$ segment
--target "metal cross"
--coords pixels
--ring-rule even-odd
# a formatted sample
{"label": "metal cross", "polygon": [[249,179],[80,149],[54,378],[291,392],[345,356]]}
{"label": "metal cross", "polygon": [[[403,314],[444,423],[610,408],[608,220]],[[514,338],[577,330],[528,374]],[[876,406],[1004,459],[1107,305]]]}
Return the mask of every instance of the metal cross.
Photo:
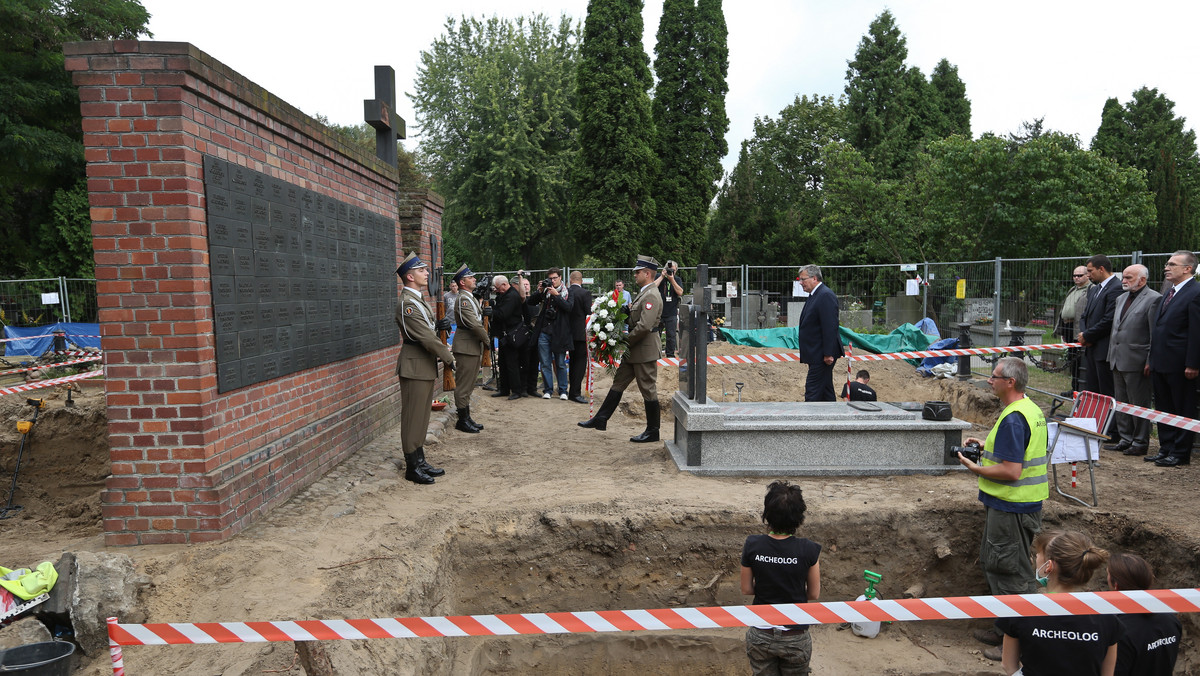
{"label": "metal cross", "polygon": [[375,66],[375,100],[364,100],[364,120],[376,130],[376,155],[383,161],[393,167],[398,167],[397,140],[406,138],[405,120],[395,114],[395,70],[389,66]]}

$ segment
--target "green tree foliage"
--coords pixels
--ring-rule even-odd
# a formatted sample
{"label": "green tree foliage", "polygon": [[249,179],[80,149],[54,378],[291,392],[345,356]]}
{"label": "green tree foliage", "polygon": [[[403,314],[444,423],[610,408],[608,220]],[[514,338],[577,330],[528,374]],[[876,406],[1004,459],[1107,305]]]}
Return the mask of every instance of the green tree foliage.
{"label": "green tree foliage", "polygon": [[761,118],[755,120],[753,137],[743,143],[737,164],[724,183],[718,195],[717,206],[709,225],[703,257],[712,264],[794,264],[797,259],[816,260],[820,249],[816,229],[821,219],[828,173],[821,148],[845,138],[846,126],[843,108],[832,97],[799,97],[781,111],[777,119]]}
{"label": "green tree foliage", "polygon": [[421,132],[417,165],[429,175],[434,189],[447,198],[444,222],[448,237],[471,245],[477,266],[494,257],[497,265],[532,267],[561,262],[573,244],[567,225],[570,172],[577,153],[576,71],[579,53],[577,29],[565,15],[556,26],[540,14],[527,19],[447,20],[446,30],[422,56],[413,101]]}
{"label": "green tree foliage", "polygon": [[976,142],[958,135],[933,143],[915,182],[921,192],[915,220],[922,225],[918,236],[939,244],[938,259],[969,259],[1030,256],[1069,256],[1128,249],[1128,243],[1154,222],[1154,206],[1142,172],[1122,166],[1098,153],[1082,150],[1074,137],[1051,131],[1023,141],[986,135]]}
{"label": "green tree foliage", "polygon": [[932,139],[939,139],[955,134],[971,137],[971,104],[966,95],[966,88],[958,74],[958,68],[949,63],[946,59],[942,59],[935,67],[930,77],[934,106],[938,113],[937,117],[930,131]]}
{"label": "green tree foliage", "polygon": [[656,207],[651,188],[658,164],[653,148],[654,130],[649,93],[651,82],[649,61],[642,44],[642,0],[590,0],[584,28],[578,73],[580,149],[573,179],[571,221],[587,251],[609,264],[631,265],[640,246],[659,234],[655,219]]}
{"label": "green tree foliage", "polygon": [[1125,166],[1138,168],[1146,173],[1149,189],[1153,192],[1157,215],[1155,223],[1125,246],[1134,245],[1146,251],[1170,251],[1178,249],[1195,249],[1200,243],[1200,210],[1195,209],[1200,191],[1200,159],[1197,155],[1196,133],[1184,127],[1186,119],[1174,116],[1174,103],[1156,89],[1144,87],[1134,92],[1129,103],[1122,104],[1115,98],[1108,99],[1104,105],[1101,124],[1092,142],[1092,150],[1115,160]]}
{"label": "green tree foliage", "polygon": [[693,263],[703,238],[708,212],[722,172],[720,161],[728,151],[725,135],[729,123],[725,111],[726,78],[728,67],[727,31],[720,0],[701,0],[698,7],[693,0],[665,0],[657,35],[655,69],[658,79],[652,108],[655,128],[655,151],[661,163],[654,192],[661,238],[645,240],[647,245],[672,257]]}
{"label": "green tree foliage", "polygon": [[63,43],[84,40],[132,39],[145,33],[149,15],[137,0],[5,0],[0,3],[0,245],[7,254],[0,263],[0,275],[11,277],[29,274],[79,276],[91,275],[92,265],[90,220],[85,186],[80,104],[76,88],[64,68]]}
{"label": "green tree foliage", "polygon": [[824,263],[845,265],[888,262],[897,263],[925,260],[922,247],[923,242],[910,214],[911,184],[909,180],[881,178],[865,156],[848,143],[831,143],[823,149],[822,159],[829,176],[824,193],[825,201],[820,223],[820,230],[825,247]]}

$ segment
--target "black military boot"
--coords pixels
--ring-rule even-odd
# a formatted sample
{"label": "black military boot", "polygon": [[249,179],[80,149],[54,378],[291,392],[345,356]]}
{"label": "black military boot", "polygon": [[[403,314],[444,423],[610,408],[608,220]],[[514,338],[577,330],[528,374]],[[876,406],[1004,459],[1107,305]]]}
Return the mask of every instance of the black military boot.
{"label": "black military boot", "polygon": [[614,390],[610,390],[600,408],[591,419],[577,423],[580,427],[602,430],[606,430],[607,422],[619,403],[623,393]]}
{"label": "black military boot", "polygon": [[423,447],[418,447],[414,453],[417,463],[418,468],[426,474],[432,477],[444,476],[445,472],[442,468],[435,467],[429,464],[426,460]]}
{"label": "black military boot", "polygon": [[636,443],[646,443],[659,441],[660,417],[660,403],[656,400],[645,402],[645,406],[647,421],[647,427],[643,433],[631,438],[630,441]]}
{"label": "black military boot", "polygon": [[418,484],[432,484],[436,481],[420,467],[417,458],[417,452],[410,454],[404,454],[405,462],[405,479]]}
{"label": "black military boot", "polygon": [[467,408],[458,408],[457,411],[458,418],[454,429],[467,433],[477,433],[480,431],[469,423],[469,414]]}
{"label": "black military boot", "polygon": [[478,423],[471,418],[470,412],[470,408],[468,405],[466,408],[466,420],[468,424],[476,428],[477,430],[481,431],[485,428],[483,425]]}

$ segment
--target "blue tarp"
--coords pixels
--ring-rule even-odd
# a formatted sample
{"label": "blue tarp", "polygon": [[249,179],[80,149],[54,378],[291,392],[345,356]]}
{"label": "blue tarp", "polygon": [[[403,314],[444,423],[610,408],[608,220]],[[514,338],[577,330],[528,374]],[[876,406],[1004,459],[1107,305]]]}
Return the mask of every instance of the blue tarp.
{"label": "blue tarp", "polygon": [[30,338],[5,343],[5,354],[9,356],[40,356],[53,347],[51,334],[57,330],[65,331],[69,342],[79,346],[100,349],[99,323],[60,323],[39,327],[4,327],[5,338],[19,338],[33,336],[46,336],[39,338]]}
{"label": "blue tarp", "polygon": [[[933,366],[944,363],[957,364],[957,357],[950,356],[948,357],[927,357],[922,360],[921,364],[917,369],[918,373],[927,377],[931,375]],[[959,345],[959,338],[946,338],[937,341],[928,346],[927,350],[944,350],[957,349]]]}
{"label": "blue tarp", "polygon": [[[861,351],[877,354],[884,353],[925,350],[935,338],[921,332],[917,327],[911,324],[904,324],[886,335],[874,334],[859,334],[845,327],[839,327],[841,344],[849,344]],[[757,347],[774,347],[798,350],[798,329],[790,327],[781,328],[752,330],[719,329],[722,335],[729,344]],[[914,365],[919,360],[907,360]]]}

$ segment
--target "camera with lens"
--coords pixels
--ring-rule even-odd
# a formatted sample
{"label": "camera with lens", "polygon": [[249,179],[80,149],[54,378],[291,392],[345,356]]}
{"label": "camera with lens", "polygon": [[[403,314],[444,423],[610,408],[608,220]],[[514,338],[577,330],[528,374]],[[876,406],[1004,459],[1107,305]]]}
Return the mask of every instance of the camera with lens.
{"label": "camera with lens", "polygon": [[963,457],[975,463],[979,463],[981,458],[982,450],[981,446],[975,442],[971,442],[964,446],[952,446],[950,450],[954,454],[962,453]]}
{"label": "camera with lens", "polygon": [[551,288],[555,285],[549,277],[540,281],[538,285],[539,289],[543,289],[543,290]]}

